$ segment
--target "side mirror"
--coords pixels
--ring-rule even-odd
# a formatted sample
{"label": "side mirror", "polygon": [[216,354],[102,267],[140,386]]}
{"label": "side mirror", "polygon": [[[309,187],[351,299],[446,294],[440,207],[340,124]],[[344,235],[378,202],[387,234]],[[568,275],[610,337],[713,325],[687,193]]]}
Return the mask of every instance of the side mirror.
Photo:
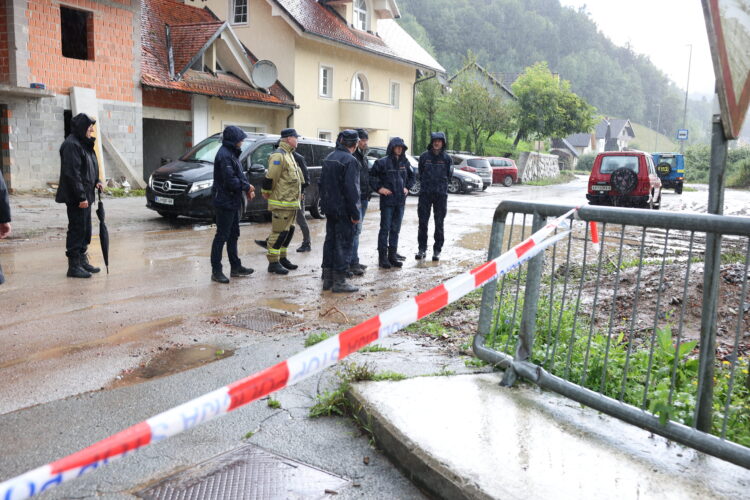
{"label": "side mirror", "polygon": [[254,164],[249,167],[248,171],[252,173],[264,173],[266,169],[262,164]]}

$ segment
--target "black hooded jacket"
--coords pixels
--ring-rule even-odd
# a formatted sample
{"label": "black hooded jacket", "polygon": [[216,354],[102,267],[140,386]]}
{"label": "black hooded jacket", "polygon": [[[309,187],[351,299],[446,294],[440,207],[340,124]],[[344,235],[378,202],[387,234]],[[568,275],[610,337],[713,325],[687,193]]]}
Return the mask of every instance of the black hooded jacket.
{"label": "black hooded jacket", "polygon": [[7,187],[4,180],[4,177],[0,173],[0,224],[5,223],[11,222],[11,214],[9,201],[9,197]]}
{"label": "black hooded jacket", "polygon": [[212,202],[214,207],[230,210],[241,209],[243,196],[250,189],[250,185],[240,166],[239,159],[241,151],[236,145],[247,137],[243,130],[235,126],[229,126],[224,130],[222,146],[217,153],[214,160],[214,182],[212,188]]}
{"label": "black hooded jacket", "polygon": [[100,182],[98,177],[99,167],[94,148],[95,138],[86,138],[88,127],[96,122],[84,113],[80,113],[71,119],[71,132],[60,147],[61,166],[59,184],[55,200],[59,203],[77,204],[84,201],[93,203],[95,198],[95,185]]}
{"label": "black hooded jacket", "polygon": [[295,151],[291,154],[293,154],[295,161],[302,172],[304,181],[301,187],[303,192],[308,187],[310,182],[308,168],[305,161],[304,156]]}
{"label": "black hooded jacket", "polygon": [[[453,174],[453,166],[451,157],[445,151],[447,147],[447,143],[444,132],[437,132],[431,134],[430,148],[419,156],[419,160],[418,167],[420,179],[420,194],[442,194],[447,195],[448,189],[448,184]],[[439,153],[435,154],[431,146],[433,140],[438,139],[443,140],[443,146]]]}
{"label": "black hooded jacket", "polygon": [[[380,195],[380,203],[384,206],[396,206],[404,204],[407,196],[404,192],[404,188],[409,189],[413,186],[415,179],[415,175],[408,160],[405,155],[407,148],[402,138],[394,137],[389,143],[386,151],[386,155],[375,162],[370,172],[370,184],[372,189],[377,192],[380,188],[386,188],[393,193],[389,195]],[[393,152],[395,146],[403,146],[403,154],[398,158]]]}
{"label": "black hooded jacket", "polygon": [[321,176],[319,180],[319,189],[323,210],[329,218],[336,218],[346,220],[360,220],[360,198],[358,162],[350,152],[343,145],[338,144],[335,150],[323,160]]}

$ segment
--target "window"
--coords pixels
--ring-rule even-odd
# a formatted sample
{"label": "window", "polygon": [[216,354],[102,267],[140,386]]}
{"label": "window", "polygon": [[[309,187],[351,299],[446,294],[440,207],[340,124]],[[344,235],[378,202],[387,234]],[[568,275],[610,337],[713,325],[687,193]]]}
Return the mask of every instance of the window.
{"label": "window", "polygon": [[367,81],[363,74],[357,73],[352,80],[352,99],[355,100],[365,101],[368,100],[368,90]]}
{"label": "window", "polygon": [[259,164],[263,166],[267,169],[268,167],[268,159],[270,155],[275,149],[275,143],[265,143],[260,145],[251,153],[250,166]]}
{"label": "window", "polygon": [[319,130],[318,134],[318,138],[322,140],[326,140],[331,141],[332,139],[332,132],[330,131]]}
{"label": "window", "polygon": [[317,166],[322,165],[323,160],[332,152],[333,152],[335,148],[331,146],[319,145],[314,145],[312,146],[314,153],[314,162],[310,165],[315,165]]}
{"label": "window", "polygon": [[248,21],[248,0],[230,0],[231,4],[232,22],[234,24],[246,24]]}
{"label": "window", "polygon": [[326,66],[320,66],[319,91],[319,96],[328,98],[332,97],[332,84],[333,68]]}
{"label": "window", "polygon": [[368,31],[368,26],[367,5],[365,0],[354,0],[353,10],[354,12],[354,24],[353,22],[355,28],[364,31]]}
{"label": "window", "polygon": [[600,174],[609,174],[620,168],[627,168],[638,174],[638,156],[629,156],[621,155],[619,156],[607,156],[603,158],[600,168]]}
{"label": "window", "polygon": [[61,24],[61,31],[62,53],[63,57],[83,60],[94,60],[94,55],[93,17],[91,12],[74,9],[60,6]]}
{"label": "window", "polygon": [[305,143],[299,143],[296,149],[296,152],[303,156],[306,166],[314,166],[313,149],[311,144]]}
{"label": "window", "polygon": [[400,84],[396,82],[391,82],[390,87],[390,103],[393,107],[398,108],[399,106],[400,88]]}

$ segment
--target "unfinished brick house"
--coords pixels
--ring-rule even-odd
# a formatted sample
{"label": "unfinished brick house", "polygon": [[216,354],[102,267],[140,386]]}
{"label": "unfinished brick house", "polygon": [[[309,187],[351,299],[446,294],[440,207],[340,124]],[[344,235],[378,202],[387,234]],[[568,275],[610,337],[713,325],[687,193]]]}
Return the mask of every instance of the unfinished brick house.
{"label": "unfinished brick house", "polygon": [[11,189],[23,190],[47,187],[47,182],[56,182],[59,174],[59,159],[58,148],[66,135],[70,118],[79,111],[96,115],[99,121],[98,153],[108,176],[125,175],[133,181],[142,170],[142,112],[140,78],[141,45],[140,40],[141,0],[6,0],[0,7],[0,139],[2,151],[2,172]]}

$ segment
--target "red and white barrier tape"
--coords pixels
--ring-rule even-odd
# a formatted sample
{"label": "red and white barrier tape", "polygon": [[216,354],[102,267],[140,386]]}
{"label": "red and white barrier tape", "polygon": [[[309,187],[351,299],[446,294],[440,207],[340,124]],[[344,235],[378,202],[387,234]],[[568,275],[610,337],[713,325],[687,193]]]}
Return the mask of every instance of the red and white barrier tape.
{"label": "red and white barrier tape", "polygon": [[[492,261],[483,264],[337,335],[308,348],[286,360],[262,371],[159,414],[66,457],[0,483],[0,500],[18,500],[28,498],[56,485],[80,476],[140,448],[187,430],[318,373],[366,345],[389,336],[412,323],[444,307],[494,279],[514,269],[566,236],[571,231],[568,219],[578,210],[572,209]],[[567,230],[550,237],[558,227]]]}

